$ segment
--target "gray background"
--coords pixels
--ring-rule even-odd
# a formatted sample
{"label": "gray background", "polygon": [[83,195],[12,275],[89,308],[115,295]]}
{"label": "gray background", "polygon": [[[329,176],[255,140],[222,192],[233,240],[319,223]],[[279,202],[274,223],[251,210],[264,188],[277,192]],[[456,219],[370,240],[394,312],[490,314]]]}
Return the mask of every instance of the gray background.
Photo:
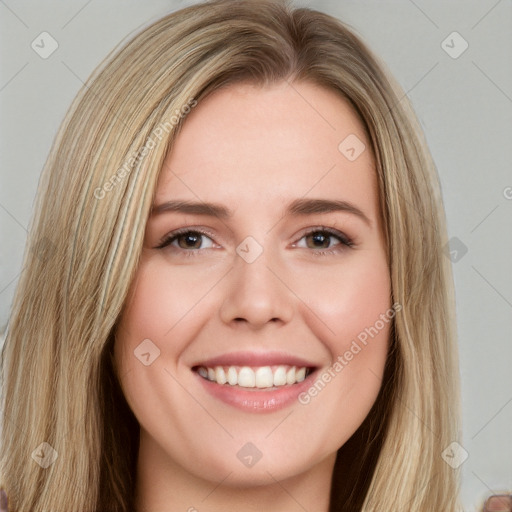
{"label": "gray background", "polygon": [[[440,174],[447,213],[456,288],[463,403],[463,448],[470,454],[463,464],[463,502],[467,512],[475,509],[489,493],[512,489],[512,343],[512,275],[510,268],[512,249],[512,5],[511,0],[449,1],[403,0],[387,1],[353,1],[317,0],[294,2],[330,13],[347,22],[381,56],[407,93],[418,114]],[[72,99],[93,69],[117,43],[141,26],[191,2],[163,0],[137,1],[118,0],[28,1],[0,0],[0,101],[1,157],[0,190],[0,328],[5,327],[15,287],[22,269],[21,263],[31,211],[40,173],[58,127]],[[58,49],[45,60],[32,49],[31,44],[45,30],[58,42]],[[468,49],[458,56],[467,41]],[[463,37],[450,36],[455,30]]]}

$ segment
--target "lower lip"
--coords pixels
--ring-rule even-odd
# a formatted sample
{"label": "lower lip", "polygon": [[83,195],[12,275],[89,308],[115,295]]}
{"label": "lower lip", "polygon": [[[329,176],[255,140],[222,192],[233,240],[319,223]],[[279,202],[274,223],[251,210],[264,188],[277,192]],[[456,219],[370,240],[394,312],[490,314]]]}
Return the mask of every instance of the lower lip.
{"label": "lower lip", "polygon": [[277,411],[285,408],[298,400],[298,395],[303,392],[310,386],[311,378],[316,374],[314,370],[301,382],[291,385],[282,386],[276,389],[264,388],[244,388],[237,386],[233,386],[226,384],[222,385],[204,378],[196,373],[206,391],[216,398],[229,405],[247,412],[253,412],[260,413]]}

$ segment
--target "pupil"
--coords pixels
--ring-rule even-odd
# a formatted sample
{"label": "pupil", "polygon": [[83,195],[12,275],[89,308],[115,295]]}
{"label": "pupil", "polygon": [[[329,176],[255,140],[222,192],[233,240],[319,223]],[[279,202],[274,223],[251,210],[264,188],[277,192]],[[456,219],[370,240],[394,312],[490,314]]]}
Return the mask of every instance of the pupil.
{"label": "pupil", "polygon": [[[318,241],[324,248],[328,246],[329,244],[329,237],[325,236],[324,234],[318,233],[314,235],[312,235],[315,245]],[[325,244],[325,242],[327,242],[327,246]]]}
{"label": "pupil", "polygon": [[185,243],[186,247],[188,248],[197,246],[197,242],[200,238],[200,235],[194,234],[188,234],[183,236]]}

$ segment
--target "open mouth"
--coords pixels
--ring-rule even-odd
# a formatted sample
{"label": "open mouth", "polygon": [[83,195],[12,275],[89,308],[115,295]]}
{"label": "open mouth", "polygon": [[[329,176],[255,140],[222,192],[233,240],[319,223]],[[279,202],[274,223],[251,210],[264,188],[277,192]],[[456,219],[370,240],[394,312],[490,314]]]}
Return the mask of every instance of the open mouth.
{"label": "open mouth", "polygon": [[192,368],[192,370],[198,373],[202,378],[221,385],[230,386],[235,386],[248,389],[264,389],[271,390],[293,385],[303,381],[314,371],[314,367],[285,365],[259,366],[205,366],[199,365]]}
{"label": "open mouth", "polygon": [[320,366],[312,364],[311,359],[307,359],[288,353],[272,351],[263,352],[253,350],[220,354],[206,359],[195,361],[190,367],[202,389],[208,394],[218,400],[245,412],[252,413],[263,413],[277,411],[297,404],[297,397],[306,390],[319,371]]}

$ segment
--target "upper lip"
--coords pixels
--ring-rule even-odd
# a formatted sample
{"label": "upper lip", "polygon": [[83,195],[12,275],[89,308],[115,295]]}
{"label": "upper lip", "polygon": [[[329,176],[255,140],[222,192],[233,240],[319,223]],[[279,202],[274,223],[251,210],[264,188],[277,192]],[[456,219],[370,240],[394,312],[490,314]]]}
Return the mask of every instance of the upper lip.
{"label": "upper lip", "polygon": [[284,353],[276,352],[260,352],[241,351],[237,352],[228,353],[213,357],[206,360],[199,361],[191,367],[205,366],[203,367],[228,366],[250,366],[257,367],[262,366],[285,365],[301,367],[307,367],[312,368],[317,366],[311,362],[296,356]]}

